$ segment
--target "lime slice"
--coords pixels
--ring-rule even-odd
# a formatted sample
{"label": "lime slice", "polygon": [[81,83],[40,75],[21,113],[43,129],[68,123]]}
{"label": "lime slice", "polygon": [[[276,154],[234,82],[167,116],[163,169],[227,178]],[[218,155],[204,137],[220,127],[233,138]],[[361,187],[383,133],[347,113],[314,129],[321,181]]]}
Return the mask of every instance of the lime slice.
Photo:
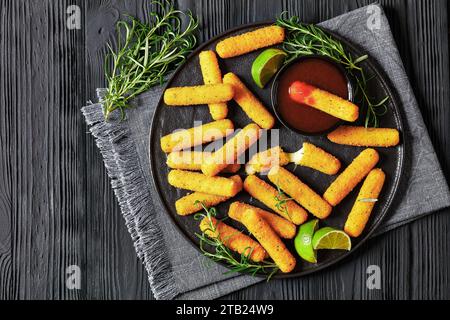
{"label": "lime slice", "polygon": [[329,227],[324,227],[315,232],[312,240],[312,244],[314,249],[332,249],[351,250],[351,242],[350,238],[346,233],[341,230],[339,230]]}
{"label": "lime slice", "polygon": [[253,62],[251,71],[253,80],[260,88],[264,88],[264,87],[279,69],[282,65],[287,54],[283,50],[271,48],[263,51]]}
{"label": "lime slice", "polygon": [[319,220],[315,219],[303,224],[299,228],[298,234],[295,238],[294,243],[296,250],[300,257],[309,262],[313,263],[317,263],[316,253],[313,247],[312,243],[313,235],[317,229]]}

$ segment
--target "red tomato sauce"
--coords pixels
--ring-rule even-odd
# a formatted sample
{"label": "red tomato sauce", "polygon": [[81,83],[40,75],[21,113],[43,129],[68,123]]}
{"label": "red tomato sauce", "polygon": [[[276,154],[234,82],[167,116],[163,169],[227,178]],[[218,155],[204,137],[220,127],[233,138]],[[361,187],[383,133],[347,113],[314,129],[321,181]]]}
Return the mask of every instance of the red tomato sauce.
{"label": "red tomato sauce", "polygon": [[[301,131],[309,133],[316,133],[328,130],[334,126],[339,120],[339,119],[304,104],[292,100],[289,94],[289,89],[292,83],[296,81],[302,81],[348,100],[348,92],[347,79],[340,69],[330,62],[319,58],[307,58],[303,60],[293,64],[286,69],[281,75],[279,79],[277,95],[278,111],[283,120],[292,127]],[[308,92],[304,92],[304,99],[312,99],[312,97],[308,97]],[[308,87],[301,89],[308,90]]]}

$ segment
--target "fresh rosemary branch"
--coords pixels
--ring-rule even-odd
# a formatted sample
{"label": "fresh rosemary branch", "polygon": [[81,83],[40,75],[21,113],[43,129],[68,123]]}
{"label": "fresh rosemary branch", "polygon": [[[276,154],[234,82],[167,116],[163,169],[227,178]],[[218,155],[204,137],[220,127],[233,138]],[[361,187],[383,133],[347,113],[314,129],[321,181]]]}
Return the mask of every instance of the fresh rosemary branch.
{"label": "fresh rosemary branch", "polygon": [[[142,23],[138,19],[131,17],[127,20],[119,21],[116,26],[117,38],[117,49],[115,50],[108,44],[109,52],[105,59],[105,73],[108,85],[106,94],[103,100],[105,118],[107,119],[114,110],[119,109],[121,113],[121,119],[125,118],[125,109],[129,107],[129,101],[141,93],[156,85],[162,84],[166,75],[180,64],[192,50],[196,43],[194,32],[197,28],[198,24],[190,12],[185,14],[171,6],[164,10],[164,4],[155,2],[161,9],[163,13],[159,14],[154,12],[150,13],[152,20],[151,24]],[[186,15],[188,22],[183,31],[180,15]]]}
{"label": "fresh rosemary branch", "polygon": [[277,202],[275,205],[276,208],[281,211],[285,212],[288,217],[290,218],[290,215],[286,204],[287,204],[288,201],[293,200],[293,198],[287,197],[285,193],[277,186],[277,190],[278,192],[276,196],[274,197]]}
{"label": "fresh rosemary branch", "polygon": [[378,102],[374,102],[372,97],[368,94],[369,81],[372,79],[367,77],[364,70],[359,64],[369,57],[366,55],[354,58],[351,53],[346,51],[341,42],[335,39],[313,24],[304,24],[300,22],[297,16],[287,17],[285,11],[277,20],[277,24],[285,28],[287,32],[287,36],[283,44],[284,50],[289,54],[289,58],[285,60],[285,64],[299,56],[308,55],[323,55],[343,65],[356,82],[358,92],[361,92],[362,98],[361,104],[366,108],[365,127],[379,127],[379,117],[383,116],[387,111],[386,103],[390,97],[386,97]]}
{"label": "fresh rosemary branch", "polygon": [[[253,275],[260,272],[268,275],[267,280],[268,282],[274,274],[279,270],[278,266],[274,263],[269,261],[263,261],[260,263],[255,263],[251,261],[250,257],[252,253],[252,249],[250,248],[240,255],[238,260],[235,254],[228,248],[224,244],[220,237],[210,238],[204,232],[200,234],[195,232],[195,235],[200,239],[200,249],[205,256],[217,262],[220,261],[225,263],[231,269],[225,274],[236,272],[247,273]],[[200,203],[204,210],[204,213],[197,213],[193,218],[198,221],[205,218],[209,219],[209,227],[206,231],[211,231],[214,235],[216,232],[216,227],[212,221],[211,217],[215,217],[217,213],[216,208],[208,208],[202,203],[196,200],[195,204]],[[205,249],[205,245],[210,245],[214,251],[213,254]]]}

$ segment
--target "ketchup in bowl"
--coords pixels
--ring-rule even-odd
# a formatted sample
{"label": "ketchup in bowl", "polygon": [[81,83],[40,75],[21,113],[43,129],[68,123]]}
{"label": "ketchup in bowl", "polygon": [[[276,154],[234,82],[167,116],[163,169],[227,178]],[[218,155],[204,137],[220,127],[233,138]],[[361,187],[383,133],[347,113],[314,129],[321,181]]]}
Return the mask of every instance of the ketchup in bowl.
{"label": "ketchup in bowl", "polygon": [[[289,90],[292,84],[298,81],[306,83],[324,90],[346,99],[351,99],[351,88],[348,80],[342,68],[326,58],[314,56],[312,57],[303,57],[296,60],[281,70],[276,79],[272,94],[272,98],[276,115],[284,125],[295,131],[306,134],[324,134],[336,127],[341,121],[341,120],[319,110],[313,108],[301,102],[301,99],[293,99],[290,94]],[[303,97],[307,97],[307,93],[304,93]]]}

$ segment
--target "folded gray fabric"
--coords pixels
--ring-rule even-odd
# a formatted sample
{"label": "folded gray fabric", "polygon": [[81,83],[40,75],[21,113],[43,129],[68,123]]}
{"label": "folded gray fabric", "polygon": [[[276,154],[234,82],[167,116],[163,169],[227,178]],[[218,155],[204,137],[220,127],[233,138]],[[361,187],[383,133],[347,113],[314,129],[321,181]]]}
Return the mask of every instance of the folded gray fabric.
{"label": "folded gray fabric", "polygon": [[[147,270],[152,290],[157,299],[209,299],[216,298],[263,280],[244,275],[224,275],[225,268],[212,262],[205,266],[207,260],[182,237],[160,205],[150,176],[149,153],[149,134],[152,115],[162,92],[162,87],[150,90],[133,101],[134,108],[127,111],[127,121],[104,121],[101,104],[91,104],[81,110],[101,152],[113,187],[119,202],[126,224],[133,239],[138,257],[142,260]],[[379,28],[368,28],[368,19],[373,12],[367,6],[319,24],[357,44],[376,60],[389,76],[399,95],[402,105],[408,154],[406,164],[405,177],[402,181],[395,203],[377,231],[379,234],[450,205],[450,193],[433,148],[393,39],[387,20],[381,7],[377,6],[381,14]]]}

